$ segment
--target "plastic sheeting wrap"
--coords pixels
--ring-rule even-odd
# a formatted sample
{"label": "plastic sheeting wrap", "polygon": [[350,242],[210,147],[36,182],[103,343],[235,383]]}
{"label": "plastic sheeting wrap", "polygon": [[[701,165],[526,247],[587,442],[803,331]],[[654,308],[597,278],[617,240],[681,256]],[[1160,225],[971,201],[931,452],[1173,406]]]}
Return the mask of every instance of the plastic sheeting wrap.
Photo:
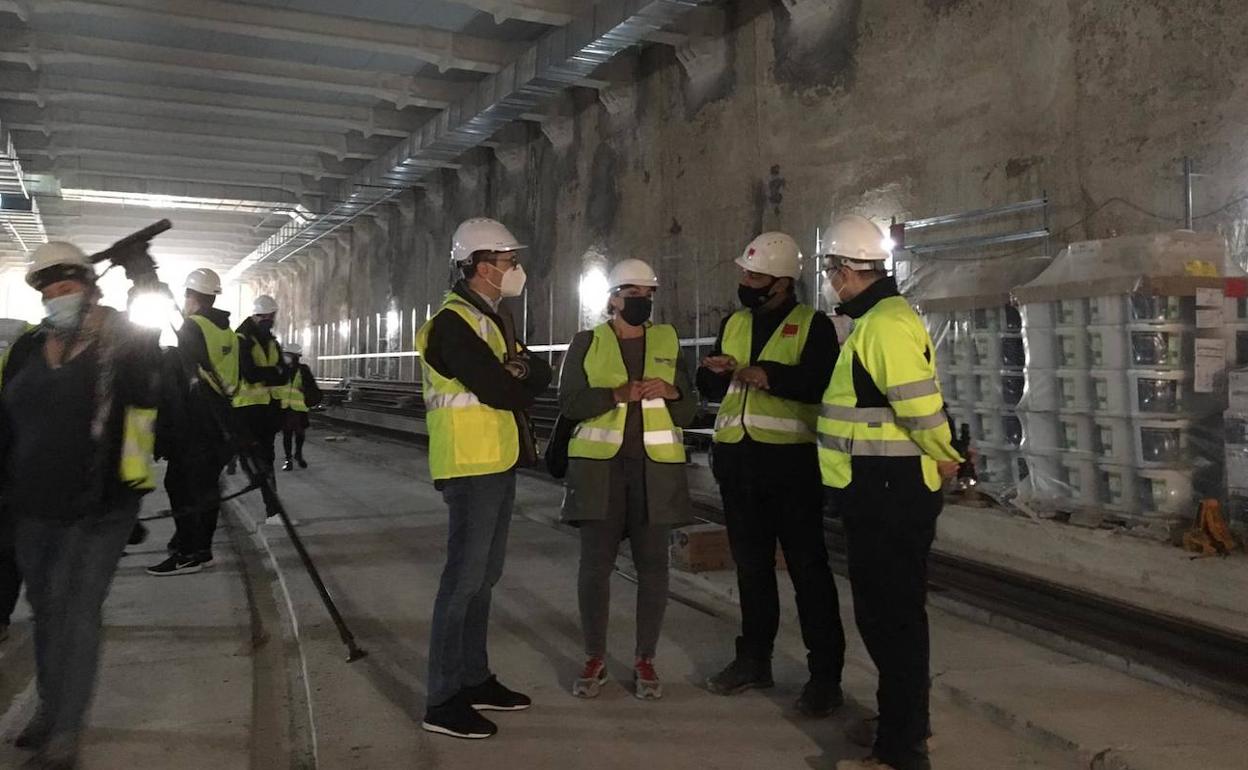
{"label": "plastic sheeting wrap", "polygon": [[[955,423],[968,426],[978,452],[977,472],[988,491],[1045,515],[1077,515],[1081,521],[1118,523],[1150,536],[1169,537],[1193,520],[1199,497],[1224,498],[1233,526],[1248,531],[1248,280],[1230,261],[1225,241],[1220,235],[1179,231],[1071,244],[1055,258],[920,263],[904,290],[923,312],[936,347],[942,392]],[[1232,398],[1227,401],[1227,367],[1246,367],[1230,377]]]}
{"label": "plastic sheeting wrap", "polygon": [[1040,511],[1079,513],[1117,522],[1165,537],[1193,520],[1198,497],[1223,497],[1223,412],[1226,408],[1226,365],[1236,363],[1236,325],[1226,321],[1240,311],[1236,300],[1226,299],[1227,278],[1243,275],[1231,265],[1222,236],[1182,231],[1071,244],[1045,271],[1013,292],[1020,307],[1026,359],[1024,392],[1018,406],[1023,435],[1021,450],[1030,475],[1019,487],[1019,498]]}
{"label": "plastic sheeting wrap", "polygon": [[917,262],[903,291],[920,308],[937,349],[937,364],[944,398],[956,426],[967,426],[978,453],[977,472],[981,484],[997,495],[1008,495],[1029,473],[1020,448],[1023,437],[1021,418],[1016,408],[1024,393],[1026,359],[1021,316],[1010,303],[1010,290],[1041,273],[1051,261],[1047,256],[1005,260]]}

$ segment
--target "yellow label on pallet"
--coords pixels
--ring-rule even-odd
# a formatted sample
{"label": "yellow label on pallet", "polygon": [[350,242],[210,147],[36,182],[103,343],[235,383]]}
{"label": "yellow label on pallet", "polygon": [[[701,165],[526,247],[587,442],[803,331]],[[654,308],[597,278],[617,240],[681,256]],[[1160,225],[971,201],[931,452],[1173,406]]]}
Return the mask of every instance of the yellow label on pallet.
{"label": "yellow label on pallet", "polygon": [[1185,263],[1185,271],[1187,275],[1197,277],[1218,277],[1219,273],[1215,265],[1205,260],[1190,260]]}

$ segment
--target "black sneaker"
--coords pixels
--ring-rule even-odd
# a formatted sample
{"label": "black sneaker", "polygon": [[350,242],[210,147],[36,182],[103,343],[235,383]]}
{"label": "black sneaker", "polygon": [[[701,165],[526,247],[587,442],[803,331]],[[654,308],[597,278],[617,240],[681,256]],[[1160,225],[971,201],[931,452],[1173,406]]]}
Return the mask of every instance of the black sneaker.
{"label": "black sneaker", "polygon": [[796,703],[797,710],[804,716],[816,718],[820,718],[828,716],[841,706],[844,701],[843,694],[839,683],[810,679],[804,687]]}
{"label": "black sneaker", "polygon": [[477,686],[463,689],[461,695],[470,706],[479,711],[518,711],[530,708],[533,702],[527,695],[511,690],[500,683],[496,676],[491,676],[488,680]]}
{"label": "black sneaker", "polygon": [[293,461],[288,457],[284,462],[282,466],[282,471],[292,471],[294,466],[293,465]]}
{"label": "black sneaker", "polygon": [[145,571],[152,576],[171,576],[198,573],[202,568],[201,563],[192,556],[187,556],[175,554],[159,564],[149,568]]}
{"label": "black sneaker", "polygon": [[215,565],[214,555],[210,552],[197,552],[194,558],[200,563],[202,568],[209,568]]}
{"label": "black sneaker", "polygon": [[308,464],[304,458],[300,455],[296,455],[295,460],[298,465],[300,469],[308,469]]}
{"label": "black sneaker", "polygon": [[445,703],[428,709],[422,722],[422,728],[429,732],[464,739],[486,739],[496,734],[498,729],[494,723],[482,716],[460,695]]}
{"label": "black sneaker", "polygon": [[747,658],[739,655],[727,667],[707,680],[707,687],[710,692],[720,695],[734,695],[750,689],[766,689],[774,686],[770,660],[762,660]]}

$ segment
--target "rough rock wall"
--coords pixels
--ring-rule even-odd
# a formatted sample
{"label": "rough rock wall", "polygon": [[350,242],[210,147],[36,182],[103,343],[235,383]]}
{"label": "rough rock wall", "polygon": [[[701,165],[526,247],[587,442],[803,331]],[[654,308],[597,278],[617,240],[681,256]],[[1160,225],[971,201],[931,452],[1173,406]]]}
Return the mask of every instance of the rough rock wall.
{"label": "rough rock wall", "polygon": [[[1239,0],[1197,0],[1179,5],[1161,0],[799,0],[790,11],[778,0],[728,2],[728,28],[721,44],[700,44],[682,66],[674,49],[654,46],[612,62],[605,77],[626,84],[602,94],[580,89],[567,95],[549,124],[515,124],[496,137],[496,147],[471,152],[458,169],[439,172],[432,187],[409,194],[277,279],[262,283],[283,301],[291,328],[400,313],[403,329],[386,344],[411,348],[410,316],[436,304],[448,284],[449,238],[460,219],[481,214],[498,217],[530,244],[527,331],[531,344],[564,341],[593,318],[581,308],[577,288],[585,269],[631,255],[652,261],[664,282],[656,313],[686,335],[711,334],[735,302],[733,260],[747,240],[763,229],[785,229],[811,252],[818,229],[837,213],[858,211],[882,222],[978,208],[1049,194],[1053,229],[1069,240],[1172,228],[1182,213],[1180,159],[1189,154],[1197,164],[1196,212],[1216,210],[1237,194],[1248,174],[1242,127],[1248,123],[1248,16]],[[1237,254],[1248,251],[1242,204],[1197,221],[1197,228],[1225,231]],[[356,350],[378,350],[367,334]]]}

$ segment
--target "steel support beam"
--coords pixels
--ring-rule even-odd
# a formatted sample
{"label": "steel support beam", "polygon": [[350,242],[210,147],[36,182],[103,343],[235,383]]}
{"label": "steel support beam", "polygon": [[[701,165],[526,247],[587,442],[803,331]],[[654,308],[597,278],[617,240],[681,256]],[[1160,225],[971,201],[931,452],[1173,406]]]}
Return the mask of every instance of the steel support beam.
{"label": "steel support beam", "polygon": [[207,32],[225,33],[261,39],[384,53],[433,63],[443,70],[458,69],[489,73],[497,72],[517,55],[521,48],[510,42],[480,38],[433,28],[402,25],[343,16],[320,14],[219,0],[41,0],[30,9],[37,15],[64,13],[118,19],[125,21],[170,23]]}
{"label": "steel support beam", "polygon": [[[36,158],[31,161],[32,170],[59,175],[63,187],[180,195],[192,195],[196,197],[288,201],[305,197],[321,197],[325,193],[311,181],[300,175],[271,172],[224,170],[167,163],[137,164],[131,161],[102,158],[68,158],[54,161]],[[136,191],[134,183],[145,181],[208,185],[223,190],[233,190],[215,195],[191,192],[169,192],[145,189],[141,184]],[[278,197],[270,198],[257,194],[258,190]],[[95,183],[82,183],[83,174]]]}
{"label": "steel support beam", "polygon": [[[358,131],[367,137],[405,137],[421,119],[419,113],[398,112],[390,109],[344,106],[265,97],[247,96],[185,89],[99,81],[101,85],[98,90],[44,92],[0,90],[0,102],[6,101],[49,106],[48,117],[52,120],[71,120],[85,108],[97,111],[122,110],[128,113],[216,122],[228,119],[269,126],[282,126],[306,130]],[[30,126],[41,122],[40,113],[20,113],[7,108],[4,113],[12,123]]]}
{"label": "steel support beam", "polygon": [[350,175],[350,169],[336,162],[323,160],[319,155],[215,147],[192,143],[137,143],[133,137],[100,137],[87,134],[69,134],[50,139],[38,139],[17,145],[21,157],[41,156],[54,159],[68,157],[97,157],[130,159],[143,163],[151,161],[181,163],[204,167],[264,170],[304,175],[317,179],[331,178],[342,179]]}
{"label": "steel support beam", "polygon": [[492,14],[497,22],[513,19],[555,26],[564,26],[571,22],[577,12],[582,10],[584,3],[573,0],[452,0],[457,4]]}
{"label": "steel support beam", "polygon": [[399,108],[416,106],[440,110],[464,93],[464,86],[448,81],[311,64],[69,35],[46,34],[29,31],[12,31],[0,34],[0,60],[24,65],[33,70],[41,70],[53,64],[81,64],[136,69],[141,71],[273,86],[328,94],[332,97],[347,94],[369,97],[395,104]]}

